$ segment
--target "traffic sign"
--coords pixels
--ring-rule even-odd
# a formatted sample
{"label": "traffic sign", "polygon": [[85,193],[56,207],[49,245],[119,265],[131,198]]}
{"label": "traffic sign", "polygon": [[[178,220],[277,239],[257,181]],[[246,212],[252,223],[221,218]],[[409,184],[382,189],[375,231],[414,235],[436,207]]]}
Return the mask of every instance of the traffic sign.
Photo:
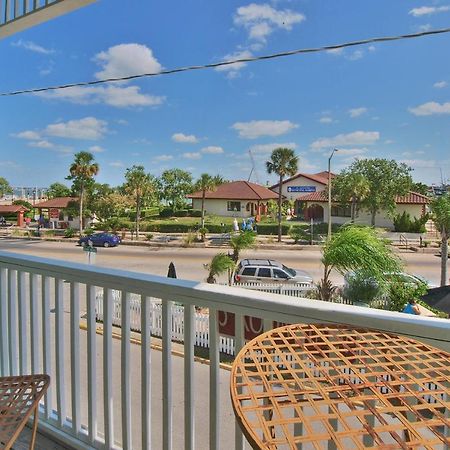
{"label": "traffic sign", "polygon": [[87,252],[97,253],[97,248],[90,246],[84,246],[83,249],[86,253]]}

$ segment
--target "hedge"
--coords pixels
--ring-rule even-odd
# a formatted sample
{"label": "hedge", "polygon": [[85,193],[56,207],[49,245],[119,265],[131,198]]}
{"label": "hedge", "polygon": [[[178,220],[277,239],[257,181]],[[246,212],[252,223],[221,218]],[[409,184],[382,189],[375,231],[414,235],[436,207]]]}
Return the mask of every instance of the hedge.
{"label": "hedge", "polygon": [[172,208],[164,208],[160,210],[159,215],[162,218],[168,218],[172,216],[173,216],[173,212],[174,212]]}
{"label": "hedge", "polygon": [[[257,224],[257,233],[260,235],[277,235],[278,233],[278,225],[276,224],[269,224],[259,223],[261,224]],[[287,235],[291,226],[282,224],[281,231],[282,231],[282,235]]]}
{"label": "hedge", "polygon": [[180,210],[174,211],[173,216],[176,217],[188,217],[188,210],[184,209]]}
{"label": "hedge", "polygon": [[189,216],[192,217],[201,217],[202,213],[201,215],[201,210],[195,209],[190,209],[189,212]]}

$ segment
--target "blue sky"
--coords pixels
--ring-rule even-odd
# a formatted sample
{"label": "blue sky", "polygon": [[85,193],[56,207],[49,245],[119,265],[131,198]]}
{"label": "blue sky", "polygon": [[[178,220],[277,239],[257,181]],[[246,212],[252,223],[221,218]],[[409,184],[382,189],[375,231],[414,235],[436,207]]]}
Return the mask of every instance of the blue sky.
{"label": "blue sky", "polygon": [[[338,171],[359,157],[384,157],[406,162],[414,169],[413,176],[417,181],[440,183],[440,169],[445,179],[450,177],[450,34],[405,41],[362,46],[337,52],[327,52],[238,65],[224,70],[207,70],[47,93],[0,98],[0,176],[4,176],[15,186],[46,186],[55,181],[63,182],[75,152],[83,150],[91,151],[100,165],[98,181],[115,185],[122,183],[125,170],[133,164],[141,164],[154,175],[174,166],[191,171],[195,177],[204,172],[220,174],[228,179],[247,179],[252,167],[248,151],[252,150],[256,165],[251,181],[275,181],[266,173],[264,164],[273,148],[281,145],[295,149],[300,159],[299,171],[312,172],[325,170],[329,153],[336,145],[340,150],[333,158],[333,170]],[[92,5],[0,41],[0,91],[8,91],[154,71],[188,65],[210,63],[241,56],[254,56],[299,48],[313,47],[384,35],[394,35],[450,26],[450,1],[372,0],[283,0],[260,2],[194,0],[165,2],[133,1],[125,8],[120,0],[100,0]]]}

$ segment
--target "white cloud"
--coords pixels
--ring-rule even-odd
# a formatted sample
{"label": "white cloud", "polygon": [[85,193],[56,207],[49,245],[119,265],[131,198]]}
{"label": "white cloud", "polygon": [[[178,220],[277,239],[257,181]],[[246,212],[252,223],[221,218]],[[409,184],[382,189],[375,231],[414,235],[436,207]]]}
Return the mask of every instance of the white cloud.
{"label": "white cloud", "polygon": [[15,134],[13,134],[13,136],[21,139],[33,140],[37,140],[41,139],[41,137],[40,133],[35,131],[28,130]]}
{"label": "white cloud", "polygon": [[261,120],[257,121],[255,120],[248,122],[238,122],[232,125],[232,128],[239,132],[240,137],[248,139],[254,139],[263,136],[279,136],[299,127],[297,125],[288,120],[281,121]]}
{"label": "white cloud", "polygon": [[339,56],[343,54],[344,50],[343,48],[337,48],[335,49],[331,49],[326,51],[326,53],[337,56]]}
{"label": "white cloud", "polygon": [[124,164],[120,161],[112,161],[114,162],[110,162],[109,165],[110,166],[119,168],[124,167]]}
{"label": "white cloud", "polygon": [[201,159],[201,154],[198,152],[187,152],[182,154],[183,158],[196,160]]}
{"label": "white cloud", "polygon": [[127,120],[123,119],[117,119],[116,122],[121,125],[124,125],[125,126],[129,124],[129,122]]}
{"label": "white cloud", "polygon": [[17,41],[12,43],[11,45],[17,47],[23,48],[25,49],[33,52],[47,55],[55,53],[56,52],[52,49],[48,49],[41,46],[31,41],[25,41],[21,39]]}
{"label": "white cloud", "polygon": [[165,101],[165,96],[154,96],[140,93],[140,87],[136,86],[128,86],[126,87],[114,85],[101,86],[73,87],[65,89],[37,93],[36,95],[47,99],[68,101],[72,103],[81,104],[97,104],[102,103],[116,107],[157,106],[161,104]]}
{"label": "white cloud", "polygon": [[209,146],[202,148],[200,151],[205,154],[220,154],[224,153],[224,151],[222,147],[218,146]]}
{"label": "white cloud", "polygon": [[440,89],[443,88],[447,86],[447,82],[445,81],[440,81],[435,83],[434,83],[433,87],[436,88]]}
{"label": "white cloud", "polygon": [[428,160],[422,159],[405,159],[399,161],[413,168],[417,168],[421,169],[426,168],[434,168],[439,167],[437,162],[436,160],[426,159]]}
{"label": "white cloud", "polygon": [[47,140],[41,140],[39,141],[33,141],[28,144],[29,146],[34,147],[48,149],[50,149],[54,147],[54,144],[50,142]]}
{"label": "white cloud", "polygon": [[383,142],[388,145],[391,144],[395,143],[395,141],[390,139],[386,140]]}
{"label": "white cloud", "polygon": [[[228,64],[228,65],[216,67],[215,70],[219,72],[227,72],[227,77],[231,79],[235,78],[239,75],[239,71],[244,68],[248,64],[245,62],[237,62],[239,63]],[[223,57],[223,61],[230,61],[240,59],[252,58],[253,54],[248,50],[241,50],[233,53],[228,54]]]}
{"label": "white cloud", "polygon": [[194,135],[187,135],[183,133],[175,133],[172,135],[172,139],[174,142],[183,143],[187,143],[194,144],[199,142],[199,139]]}
{"label": "white cloud", "polygon": [[351,133],[345,134],[340,134],[336,136],[329,138],[321,138],[315,141],[310,145],[313,150],[319,151],[326,148],[337,147],[353,146],[366,145],[371,145],[378,141],[380,137],[380,133],[376,131],[356,131]]}
{"label": "white cloud", "polygon": [[367,112],[369,110],[365,107],[361,107],[357,108],[354,108],[349,110],[348,112],[351,118],[355,118],[359,117]]}
{"label": "white cloud", "polygon": [[438,114],[450,114],[450,102],[442,103],[442,104],[435,102],[428,102],[413,108],[409,108],[409,111],[413,114],[417,116],[426,116]]}
{"label": "white cloud", "polygon": [[368,152],[368,148],[339,148],[335,155],[339,157],[340,156],[356,156],[364,154]]}
{"label": "white cloud", "polygon": [[62,122],[48,125],[45,129],[45,134],[58,137],[74,139],[93,140],[101,139],[108,130],[107,127],[107,122],[98,119],[94,117],[86,117],[79,120],[71,120],[67,122]]}
{"label": "white cloud", "polygon": [[249,38],[260,41],[265,41],[270,34],[277,29],[281,29],[290,31],[294,25],[302,22],[306,19],[304,15],[288,9],[282,10],[278,10],[267,4],[260,4],[252,3],[246,6],[242,6],[238,8],[234,17],[234,23],[238,26],[242,26],[248,30]]}
{"label": "white cloud", "polygon": [[163,162],[173,160],[173,156],[171,155],[165,154],[161,154],[163,155],[159,155],[152,159],[155,161],[158,162]]}
{"label": "white cloud", "polygon": [[297,144],[293,142],[286,142],[284,143],[277,143],[261,144],[257,144],[250,147],[250,149],[253,153],[258,154],[266,154],[271,153],[274,149],[279,148],[289,148],[293,150],[297,149]]}
{"label": "white cloud", "polygon": [[88,149],[89,152],[94,153],[101,153],[105,151],[105,149],[103,147],[96,145],[92,146],[91,145]]}
{"label": "white cloud", "polygon": [[432,28],[431,24],[423,24],[418,27],[418,29],[420,32],[424,32],[428,31]]}
{"label": "white cloud", "polygon": [[95,73],[96,79],[117,78],[131,75],[149,73],[155,73],[161,71],[162,66],[154,56],[152,50],[146,46],[134,43],[122,44],[111,47],[107,50],[99,53],[92,59],[103,69]]}
{"label": "white cloud", "polygon": [[320,123],[325,124],[329,124],[333,123],[333,119],[331,117],[325,116],[327,117],[321,117],[319,120]]}
{"label": "white cloud", "polygon": [[419,17],[450,11],[450,6],[443,6],[439,7],[429,6],[421,6],[423,7],[414,8],[409,11],[409,14],[415,17]]}
{"label": "white cloud", "polygon": [[132,141],[133,144],[146,145],[150,145],[151,143],[151,141],[146,138],[137,138]]}
{"label": "white cloud", "polygon": [[356,50],[350,54],[347,58],[352,61],[355,61],[360,59],[363,58],[364,54],[364,51],[360,50]]}

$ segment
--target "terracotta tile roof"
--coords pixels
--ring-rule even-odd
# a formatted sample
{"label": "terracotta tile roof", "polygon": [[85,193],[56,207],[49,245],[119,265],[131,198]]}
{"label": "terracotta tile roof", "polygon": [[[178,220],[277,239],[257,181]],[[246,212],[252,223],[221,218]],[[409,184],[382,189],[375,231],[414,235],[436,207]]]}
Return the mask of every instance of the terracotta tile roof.
{"label": "terracotta tile roof", "polygon": [[[246,181],[235,181],[220,185],[215,191],[208,191],[205,198],[210,199],[244,200],[266,200],[278,198],[278,194],[263,186]],[[202,198],[202,192],[199,191],[187,196],[189,198]]]}
{"label": "terracotta tile roof", "polygon": [[66,208],[70,202],[74,202],[78,201],[78,197],[58,197],[49,200],[38,203],[34,206],[37,208]]}
{"label": "terracotta tile roof", "polygon": [[[430,201],[428,197],[418,193],[410,192],[404,196],[396,196],[396,204],[428,204]],[[327,195],[326,191],[319,191],[321,192],[316,192],[304,195],[297,199],[301,201],[318,202],[327,202]]]}
{"label": "terracotta tile roof", "polygon": [[0,205],[0,214],[11,213],[16,213],[20,211],[29,211],[27,210],[29,209],[22,205]]}
{"label": "terracotta tile roof", "polygon": [[[317,182],[321,184],[326,185],[328,184],[328,171],[324,171],[314,174],[298,173],[292,177],[291,177],[287,179],[283,180],[283,184],[294,180],[300,177],[304,177],[313,181]],[[278,187],[279,183],[270,186],[270,190],[271,189]],[[336,175],[333,173],[330,174],[333,179]]]}

